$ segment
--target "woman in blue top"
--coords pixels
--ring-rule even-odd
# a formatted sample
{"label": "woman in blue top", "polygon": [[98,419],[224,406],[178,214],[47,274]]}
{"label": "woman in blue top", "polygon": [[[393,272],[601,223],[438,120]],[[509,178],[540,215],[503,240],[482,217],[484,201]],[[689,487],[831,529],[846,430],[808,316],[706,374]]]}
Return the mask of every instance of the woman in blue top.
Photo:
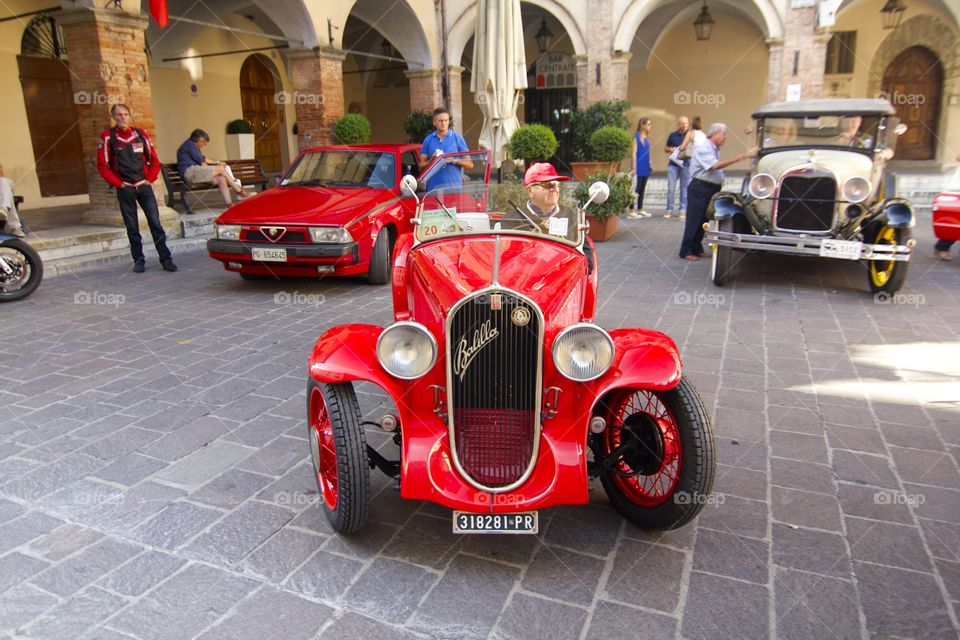
{"label": "woman in blue top", "polygon": [[647,181],[652,172],[650,157],[650,133],[652,126],[651,118],[644,117],[639,120],[637,131],[634,135],[632,153],[632,166],[631,173],[636,176],[636,189],[638,197],[636,211],[629,213],[627,218],[643,218],[651,216],[643,208],[644,193]]}

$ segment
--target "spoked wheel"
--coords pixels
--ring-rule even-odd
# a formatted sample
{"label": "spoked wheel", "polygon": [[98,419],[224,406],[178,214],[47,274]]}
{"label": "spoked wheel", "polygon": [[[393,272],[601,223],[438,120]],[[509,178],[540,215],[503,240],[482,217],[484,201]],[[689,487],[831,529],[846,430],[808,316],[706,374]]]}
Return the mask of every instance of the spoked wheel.
{"label": "spoked wheel", "polygon": [[310,378],[307,391],[308,437],[313,467],[322,508],[333,529],[342,534],[355,533],[365,524],[369,489],[369,471],[366,452],[366,446],[359,406],[352,385],[348,383],[323,385]]}
{"label": "spoked wheel", "polygon": [[[909,261],[891,261],[871,260],[868,267],[868,276],[871,292],[893,294],[900,290],[904,284],[908,269]],[[906,244],[912,236],[911,230],[907,228],[895,228],[882,225],[873,240],[874,244],[879,244],[893,246]]]}
{"label": "spoked wheel", "polygon": [[27,242],[17,239],[9,239],[0,243],[0,302],[19,300],[28,296],[36,290],[42,280],[43,272],[43,266],[40,256]]}
{"label": "spoked wheel", "polygon": [[[718,245],[714,249],[711,267],[711,277],[712,281],[715,286],[723,286],[726,282],[733,268],[733,250],[729,247]],[[727,232],[734,232],[734,222],[732,218],[726,218],[718,221],[718,231]]]}
{"label": "spoked wheel", "polygon": [[614,507],[626,518],[641,528],[664,530],[680,527],[694,518],[704,506],[712,488],[715,466],[712,430],[701,401],[690,383],[682,379],[675,388],[667,391],[653,391],[641,389],[624,389],[616,391],[606,402],[608,426],[601,436],[601,482]]}

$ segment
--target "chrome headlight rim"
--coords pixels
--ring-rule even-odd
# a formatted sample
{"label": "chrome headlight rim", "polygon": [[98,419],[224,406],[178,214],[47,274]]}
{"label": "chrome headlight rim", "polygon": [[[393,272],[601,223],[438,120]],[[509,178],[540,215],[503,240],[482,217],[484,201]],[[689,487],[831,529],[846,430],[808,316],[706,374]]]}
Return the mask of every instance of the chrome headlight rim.
{"label": "chrome headlight rim", "polygon": [[[570,326],[564,329],[555,337],[551,350],[551,356],[555,369],[564,377],[574,382],[587,382],[598,379],[608,372],[614,361],[616,353],[615,345],[610,335],[601,327],[592,323],[585,323],[581,322]],[[568,375],[558,363],[557,358],[557,351],[558,345],[561,345],[564,338],[572,332],[580,329],[588,329],[595,332],[608,343],[610,350],[610,358],[606,365],[602,367],[600,371],[594,375],[589,377],[579,378]]]}
{"label": "chrome headlight rim", "polygon": [[[854,176],[844,181],[842,189],[842,194],[845,201],[855,204],[865,201],[870,196],[870,181],[866,178],[862,176]],[[863,197],[856,199],[852,197],[848,194],[848,190],[855,181],[863,187]]]}
{"label": "chrome headlight rim", "polygon": [[[378,337],[375,349],[377,359],[380,364],[391,376],[404,380],[414,380],[422,377],[432,370],[436,363],[438,358],[438,344],[432,333],[422,324],[412,321],[400,321],[392,324],[384,329]],[[414,329],[423,334],[427,337],[432,351],[429,363],[421,372],[414,375],[402,375],[395,372],[388,368],[383,359],[380,351],[382,341],[392,332],[402,329],[402,328],[407,327]]]}
{"label": "chrome headlight rim", "polygon": [[242,224],[230,224],[214,223],[214,230],[216,239],[227,240],[239,240],[242,233]]}
{"label": "chrome headlight rim", "polygon": [[[777,182],[776,177],[771,174],[763,172],[761,172],[752,176],[748,183],[748,192],[754,199],[766,199],[772,197],[776,190]],[[764,192],[756,190],[756,183],[761,180],[768,180],[770,185],[769,192]]]}
{"label": "chrome headlight rim", "polygon": [[[308,232],[313,243],[318,244],[345,244],[353,241],[352,236],[344,226],[338,225],[314,225],[308,227]],[[336,234],[336,238],[332,239],[318,239],[317,234],[331,231]]]}

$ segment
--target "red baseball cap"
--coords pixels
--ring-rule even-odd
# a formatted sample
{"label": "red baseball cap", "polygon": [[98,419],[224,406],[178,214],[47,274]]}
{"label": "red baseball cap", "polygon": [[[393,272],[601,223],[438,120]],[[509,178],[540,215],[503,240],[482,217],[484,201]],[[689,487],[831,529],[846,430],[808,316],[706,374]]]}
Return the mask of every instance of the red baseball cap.
{"label": "red baseball cap", "polygon": [[550,163],[542,162],[532,164],[525,173],[524,182],[525,187],[537,182],[564,181],[571,179],[567,176],[558,175],[554,167]]}

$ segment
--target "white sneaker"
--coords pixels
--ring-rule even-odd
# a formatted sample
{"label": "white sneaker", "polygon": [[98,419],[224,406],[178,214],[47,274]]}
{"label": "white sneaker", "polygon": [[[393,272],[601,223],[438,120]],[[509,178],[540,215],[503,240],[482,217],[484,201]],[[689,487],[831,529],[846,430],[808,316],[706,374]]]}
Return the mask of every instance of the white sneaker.
{"label": "white sneaker", "polygon": [[630,219],[638,219],[644,217],[638,212],[634,211],[630,211],[630,212],[626,214],[626,217]]}
{"label": "white sneaker", "polygon": [[638,216],[643,218],[647,218],[651,217],[651,214],[642,209],[638,211]]}

